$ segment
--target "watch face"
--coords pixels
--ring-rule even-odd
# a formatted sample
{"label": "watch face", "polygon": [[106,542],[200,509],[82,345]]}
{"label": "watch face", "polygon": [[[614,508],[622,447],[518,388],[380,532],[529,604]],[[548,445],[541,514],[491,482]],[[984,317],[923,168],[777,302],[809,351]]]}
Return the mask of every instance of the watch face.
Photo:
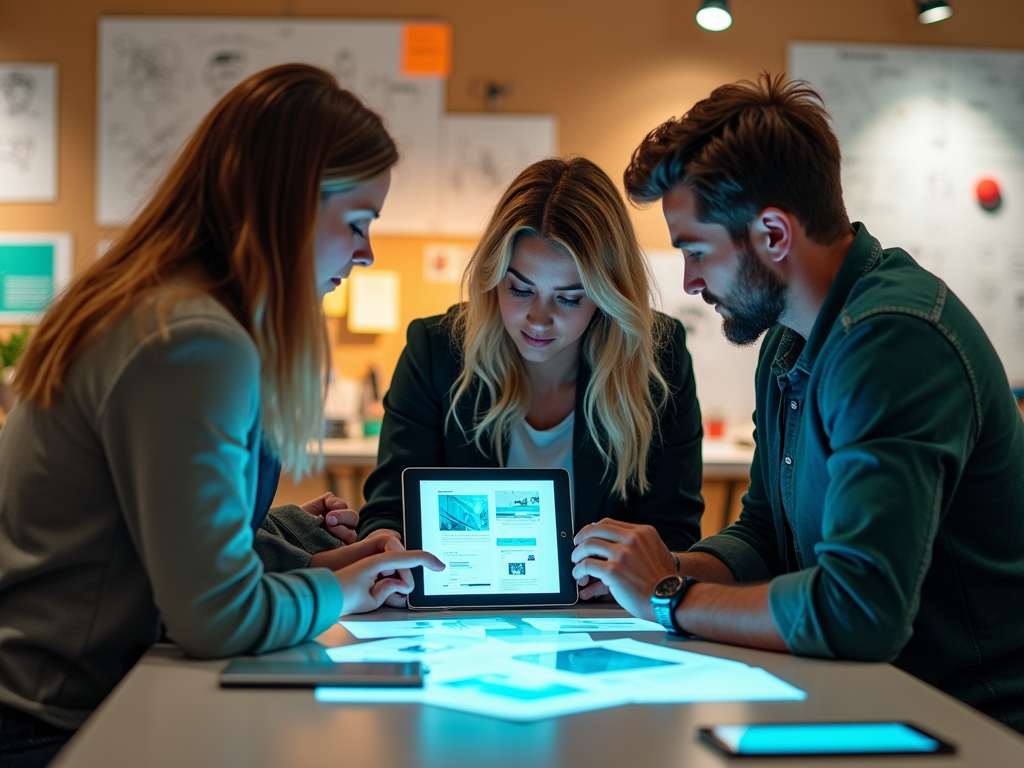
{"label": "watch face", "polygon": [[683,578],[677,575],[672,575],[661,580],[656,586],[653,593],[655,597],[666,598],[673,596],[680,590],[683,584]]}

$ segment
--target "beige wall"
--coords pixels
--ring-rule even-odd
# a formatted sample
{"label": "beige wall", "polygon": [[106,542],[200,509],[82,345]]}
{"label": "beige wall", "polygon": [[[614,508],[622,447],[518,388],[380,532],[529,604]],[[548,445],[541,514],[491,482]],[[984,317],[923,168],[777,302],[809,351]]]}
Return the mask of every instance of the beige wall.
{"label": "beige wall", "polygon": [[[916,23],[912,0],[732,0],[735,25],[719,35],[700,30],[692,20],[698,0],[319,0],[0,0],[0,61],[56,61],[60,66],[60,200],[52,205],[0,205],[0,230],[64,230],[74,232],[78,268],[92,258],[96,242],[114,234],[94,224],[96,33],[100,15],[161,15],[440,18],[450,22],[454,30],[454,66],[448,90],[449,111],[479,111],[484,104],[470,86],[482,80],[511,81],[516,91],[505,103],[506,111],[551,112],[559,118],[561,152],[590,156],[618,180],[633,147],[651,127],[670,115],[680,113],[719,83],[784,69],[786,41],[793,39],[1015,48],[1024,48],[1024,2],[1020,0],[952,0],[956,13],[950,20],[928,27]],[[444,310],[455,298],[454,287],[424,284],[420,276],[423,238],[380,238],[376,244],[379,265],[402,271],[402,322]],[[361,376],[371,361],[380,364],[386,382],[404,344],[404,334],[354,337],[332,320],[336,365],[343,375]],[[637,215],[645,243],[661,248],[669,244],[656,209]]]}

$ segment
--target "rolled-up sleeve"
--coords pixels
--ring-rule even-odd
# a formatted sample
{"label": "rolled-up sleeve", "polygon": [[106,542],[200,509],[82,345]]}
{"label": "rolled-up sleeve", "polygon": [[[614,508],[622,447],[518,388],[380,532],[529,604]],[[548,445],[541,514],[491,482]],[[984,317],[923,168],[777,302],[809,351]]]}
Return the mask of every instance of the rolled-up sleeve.
{"label": "rolled-up sleeve", "polygon": [[796,654],[889,662],[896,657],[910,638],[939,523],[955,490],[978,429],[974,386],[956,343],[922,317],[888,314],[854,324],[825,364],[819,398],[822,422],[832,450],[826,464],[830,480],[824,502],[821,541],[815,545],[816,565],[774,579],[769,590],[769,603],[773,618],[789,649]]}
{"label": "rolled-up sleeve", "polygon": [[167,340],[154,333],[141,341],[100,410],[99,427],[127,527],[149,578],[155,602],[170,637],[188,654],[209,657],[270,650],[308,640],[328,628],[342,612],[342,595],[338,582],[328,569],[311,569],[287,574],[267,574],[253,548],[252,514],[254,489],[249,487],[249,463],[255,461],[253,433],[259,428],[259,357],[245,333],[223,321],[206,318],[173,323]]}

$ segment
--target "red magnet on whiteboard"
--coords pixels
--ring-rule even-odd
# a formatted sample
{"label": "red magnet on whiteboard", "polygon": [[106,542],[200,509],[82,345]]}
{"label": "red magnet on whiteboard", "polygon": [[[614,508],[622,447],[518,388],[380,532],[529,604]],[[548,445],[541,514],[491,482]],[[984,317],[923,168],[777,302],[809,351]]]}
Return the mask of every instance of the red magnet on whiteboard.
{"label": "red magnet on whiteboard", "polygon": [[981,207],[988,212],[994,212],[1000,208],[1002,203],[1001,191],[997,182],[990,178],[984,178],[977,183],[975,190],[978,201]]}

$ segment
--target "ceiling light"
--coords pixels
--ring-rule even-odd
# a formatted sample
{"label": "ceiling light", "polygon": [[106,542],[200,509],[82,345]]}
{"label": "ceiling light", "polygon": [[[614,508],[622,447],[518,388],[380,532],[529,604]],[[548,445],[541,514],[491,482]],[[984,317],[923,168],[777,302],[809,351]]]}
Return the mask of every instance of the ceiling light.
{"label": "ceiling light", "polygon": [[919,22],[923,24],[931,24],[949,18],[953,13],[953,9],[948,3],[943,0],[917,0]]}
{"label": "ceiling light", "polygon": [[696,15],[696,21],[704,29],[715,32],[722,31],[730,27],[732,23],[732,18],[728,10],[727,0],[705,0]]}

